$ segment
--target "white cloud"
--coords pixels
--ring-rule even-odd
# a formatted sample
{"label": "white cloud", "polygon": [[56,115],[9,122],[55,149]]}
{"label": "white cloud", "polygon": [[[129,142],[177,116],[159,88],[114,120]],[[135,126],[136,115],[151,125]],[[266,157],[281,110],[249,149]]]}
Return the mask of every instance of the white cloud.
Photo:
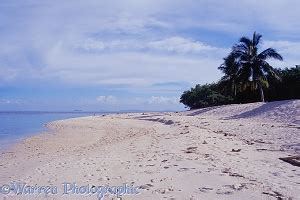
{"label": "white cloud", "polygon": [[169,104],[179,104],[179,98],[177,97],[170,97],[156,96],[152,96],[148,101],[149,104],[164,104],[162,105]]}
{"label": "white cloud", "polygon": [[274,60],[270,60],[270,62],[273,66],[282,68],[289,67],[296,67],[294,66],[300,64],[299,56],[300,48],[300,42],[282,41],[278,40],[280,41],[264,41],[262,45],[262,50],[268,48],[275,48],[279,54],[280,53],[283,57],[284,58],[283,62]]}
{"label": "white cloud", "polygon": [[129,85],[136,87],[148,86],[156,83],[165,82],[184,81],[192,83],[201,82],[205,83],[218,78],[219,74],[217,67],[222,59],[223,55],[219,55],[217,60],[215,57],[203,57],[199,56],[195,57],[189,57],[178,55],[163,55],[139,52],[117,52],[98,54],[82,54],[61,49],[62,50],[55,50],[55,53],[51,52],[46,57],[49,64],[43,71],[44,76],[53,76],[69,83],[93,85],[109,84],[114,85],[120,84]]}
{"label": "white cloud", "polygon": [[114,33],[130,32],[131,34],[134,33],[142,33],[147,31],[148,27],[157,28],[169,28],[170,26],[168,23],[161,21],[151,17],[139,17],[139,18],[126,14],[122,14],[115,18],[111,18],[106,21],[103,21],[103,23],[99,29],[106,31],[110,31]]}
{"label": "white cloud", "polygon": [[218,48],[210,46],[198,41],[195,41],[181,37],[171,37],[163,40],[156,41],[150,42],[146,45],[149,47],[154,50],[167,51],[181,53],[198,53],[202,51],[207,51],[218,50]]}
{"label": "white cloud", "polygon": [[116,110],[114,111],[121,110],[157,110],[155,111],[162,110],[182,110],[184,106],[179,103],[179,98],[176,96],[140,96],[139,97],[137,93],[137,96],[125,97],[121,95],[118,94],[118,96],[108,95],[103,95],[99,96],[94,99],[84,99],[81,103],[81,105],[88,106],[100,106],[100,109],[105,108],[109,110]]}
{"label": "white cloud", "polygon": [[16,77],[18,73],[18,71],[19,70],[8,67],[6,67],[2,65],[1,67],[0,65],[0,77],[2,80],[3,81],[7,81],[14,80]]}
{"label": "white cloud", "polygon": [[[210,82],[216,80],[221,76],[217,68],[229,50],[215,43],[214,37],[219,41],[226,40],[226,34],[237,39],[242,35],[249,35],[255,30],[273,37],[279,37],[283,41],[274,43],[278,51],[282,53],[285,59],[284,65],[293,65],[297,60],[298,42],[289,42],[289,37],[299,41],[300,23],[298,19],[298,10],[300,2],[296,0],[270,0],[262,1],[244,0],[240,1],[198,0],[189,0],[185,1],[177,0],[123,0],[101,1],[95,0],[77,1],[73,2],[53,0],[43,1],[25,0],[21,2],[16,0],[12,0],[0,5],[0,27],[6,27],[0,31],[0,80],[12,83],[17,83],[29,79],[51,80],[55,82],[59,80],[67,84],[90,85],[125,85],[132,90],[143,87],[147,87],[155,83],[183,81],[192,84]],[[210,37],[211,32],[217,34]]]}
{"label": "white cloud", "polygon": [[202,0],[198,1],[192,0],[188,0],[183,3],[179,1],[173,1],[173,7],[180,8],[176,12],[178,19],[173,22],[179,26],[185,26],[200,27],[209,30],[228,33],[236,35],[246,34],[250,31],[258,30],[256,31],[264,30],[272,33],[273,34],[285,36],[295,36],[299,38],[300,37],[295,35],[300,32],[300,26],[298,10],[300,3],[298,0],[266,0],[262,1],[244,0],[239,1],[231,0],[224,1],[214,0]]}
{"label": "white cloud", "polygon": [[194,54],[199,54],[203,53],[208,54],[223,54],[229,50],[227,49],[219,48],[208,45],[202,42],[189,39],[178,36],[173,36],[175,37],[170,37],[162,39],[148,41],[147,39],[142,39],[138,40],[134,39],[128,40],[109,40],[103,41],[90,38],[86,40],[75,45],[75,48],[86,50],[88,52],[99,52],[97,53],[104,52],[105,50],[114,51],[141,51],[145,50],[150,52],[169,53]]}
{"label": "white cloud", "polygon": [[17,99],[7,99],[4,98],[0,99],[0,104],[9,105],[7,104],[17,105],[21,104],[21,101]]}
{"label": "white cloud", "polygon": [[96,101],[102,104],[107,104],[111,105],[116,104],[118,103],[118,99],[114,96],[108,95],[110,96],[98,96],[96,99]]}
{"label": "white cloud", "polygon": [[10,100],[4,99],[0,99],[0,104],[10,104],[12,102]]}
{"label": "white cloud", "polygon": [[282,41],[278,40],[280,41],[265,41],[263,44],[263,48],[266,48],[270,47],[274,48],[280,53],[288,56],[297,57],[297,58],[299,57],[300,47],[300,42]]}
{"label": "white cloud", "polygon": [[128,98],[123,100],[123,103],[131,105],[179,105],[179,98],[174,96],[168,97],[170,96],[152,96],[150,97],[140,97]]}
{"label": "white cloud", "polygon": [[78,48],[82,48],[87,51],[96,50],[105,50],[103,49],[107,48],[107,46],[104,42],[100,41],[95,41],[89,38],[89,39],[86,40],[82,46],[78,45],[77,46]]}
{"label": "white cloud", "polygon": [[[40,86],[46,88],[59,83],[62,88],[73,87],[86,88],[89,92],[91,87],[115,89],[115,93],[104,92],[105,96],[99,96],[97,101],[95,96],[85,97],[93,100],[90,104],[116,109],[118,105],[127,104],[132,107],[138,105],[145,108],[161,109],[178,107],[174,96],[179,96],[181,92],[196,83],[203,83],[215,81],[221,77],[221,73],[217,68],[222,62],[222,58],[226,56],[232,44],[238,40],[242,35],[250,35],[256,30],[269,40],[264,43],[265,47],[273,46],[284,56],[284,62],[270,61],[276,67],[289,67],[299,64],[300,21],[299,16],[300,0],[266,0],[262,1],[246,0],[230,0],[226,1],[212,0],[120,0],[101,1],[97,0],[73,1],[49,0],[38,1],[34,0],[11,0],[1,2],[0,11],[0,86],[6,85],[23,86],[48,82],[50,86],[44,84]],[[187,83],[179,86],[157,83],[174,83]],[[126,94],[136,96],[135,98],[125,98]],[[4,105],[9,105],[14,108],[12,103]],[[35,103],[31,105],[40,105],[40,103]]]}

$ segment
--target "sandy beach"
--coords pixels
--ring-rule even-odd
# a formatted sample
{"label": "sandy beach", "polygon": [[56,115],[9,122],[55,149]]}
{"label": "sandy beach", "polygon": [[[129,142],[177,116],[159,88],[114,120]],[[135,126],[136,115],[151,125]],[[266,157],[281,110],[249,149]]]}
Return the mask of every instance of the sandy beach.
{"label": "sandy beach", "polygon": [[[121,199],[282,199],[300,199],[300,168],[280,159],[300,155],[300,100],[290,100],[267,103],[257,103],[222,106],[175,113],[141,113],[117,114],[85,117],[52,122],[47,125],[51,131],[28,138],[14,146],[0,155],[0,185],[9,184],[13,181],[42,186],[57,186],[59,190],[57,195],[34,194],[30,195],[15,195],[12,190],[8,195],[0,194],[0,199],[98,199],[97,195],[62,195],[62,183],[67,182],[85,185],[104,186],[102,185],[119,186],[125,183],[140,187],[138,195],[122,195]],[[104,199],[117,199],[115,195],[107,195]]]}

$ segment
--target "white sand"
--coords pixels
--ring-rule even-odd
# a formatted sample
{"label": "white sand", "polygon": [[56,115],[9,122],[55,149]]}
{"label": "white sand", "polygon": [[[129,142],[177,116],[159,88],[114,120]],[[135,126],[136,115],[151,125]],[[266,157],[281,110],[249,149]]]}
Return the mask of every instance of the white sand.
{"label": "white sand", "polygon": [[[75,182],[80,185],[88,184],[99,186],[108,184],[112,186],[127,183],[142,187],[138,196],[126,195],[121,199],[281,199],[300,199],[300,168],[280,160],[279,158],[296,155],[300,155],[300,125],[299,112],[300,100],[267,103],[257,103],[241,105],[233,105],[209,108],[179,113],[160,113],[128,114],[88,117],[53,122],[48,125],[53,131],[29,138],[0,155],[0,186],[15,181],[25,182],[30,185],[55,185],[62,190],[62,182]],[[47,196],[43,195],[11,195],[5,196],[0,193],[0,198],[17,199],[97,199],[97,196],[61,196],[62,191],[57,195]],[[104,199],[113,199],[112,195]]]}

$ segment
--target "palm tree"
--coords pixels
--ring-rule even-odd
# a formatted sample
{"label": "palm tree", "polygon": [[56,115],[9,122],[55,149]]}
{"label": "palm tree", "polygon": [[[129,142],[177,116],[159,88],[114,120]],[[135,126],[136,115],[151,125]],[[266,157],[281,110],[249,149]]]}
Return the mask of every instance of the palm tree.
{"label": "palm tree", "polygon": [[240,68],[238,73],[238,77],[245,83],[249,81],[255,85],[255,88],[258,88],[260,92],[261,100],[263,102],[265,101],[263,87],[268,87],[268,83],[267,76],[273,77],[277,79],[281,79],[280,78],[276,71],[266,60],[272,58],[279,60],[283,60],[282,56],[273,48],[269,48],[265,50],[258,54],[258,46],[263,36],[254,32],[252,40],[246,37],[242,37],[239,42],[239,43],[234,46],[232,53],[236,59],[238,59],[240,64]]}
{"label": "palm tree", "polygon": [[240,66],[240,64],[238,60],[235,56],[235,55],[231,53],[225,58],[224,59],[224,63],[217,69],[219,69],[225,74],[222,78],[222,81],[229,82],[229,83],[234,95],[234,97],[236,97],[237,91],[237,87],[238,73]]}

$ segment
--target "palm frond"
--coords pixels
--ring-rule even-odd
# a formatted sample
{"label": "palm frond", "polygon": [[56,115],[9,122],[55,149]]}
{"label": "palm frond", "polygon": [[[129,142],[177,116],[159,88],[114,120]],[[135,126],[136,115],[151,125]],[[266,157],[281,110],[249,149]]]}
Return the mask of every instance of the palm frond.
{"label": "palm frond", "polygon": [[259,34],[255,32],[254,31],[252,42],[254,47],[256,47],[259,43],[262,37],[263,36]]}
{"label": "palm frond", "polygon": [[223,63],[217,68],[220,70],[224,73],[227,74],[225,73],[226,67],[225,63]]}
{"label": "palm frond", "polygon": [[260,81],[258,82],[263,86],[261,87],[269,88],[269,82],[266,80],[268,79],[262,78],[258,80]]}
{"label": "palm frond", "polygon": [[281,81],[281,78],[279,74],[270,64],[265,61],[262,61],[261,64],[262,69],[271,76],[276,79]]}
{"label": "palm frond", "polygon": [[240,38],[239,42],[243,44],[244,44],[249,47],[249,45],[250,47],[252,43],[250,39],[246,37],[241,37],[243,38]]}
{"label": "palm frond", "polygon": [[238,71],[237,76],[238,74],[238,81],[242,83],[244,83],[248,82],[250,76],[251,78],[252,74],[252,70],[250,66],[246,64],[244,64],[243,67],[241,67]]}
{"label": "palm frond", "polygon": [[269,58],[273,58],[279,60],[283,60],[283,58],[279,53],[278,54],[276,50],[272,48],[269,48],[265,50],[258,55],[258,58],[264,60]]}

